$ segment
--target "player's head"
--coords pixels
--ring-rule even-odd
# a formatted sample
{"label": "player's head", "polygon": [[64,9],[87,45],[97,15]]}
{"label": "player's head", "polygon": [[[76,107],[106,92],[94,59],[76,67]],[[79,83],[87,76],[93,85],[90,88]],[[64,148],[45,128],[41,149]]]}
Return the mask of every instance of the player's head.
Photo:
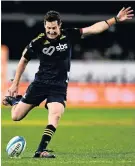
{"label": "player's head", "polygon": [[54,11],[51,11],[47,12],[44,18],[44,25],[46,32],[47,37],[51,39],[55,39],[58,35],[60,35],[61,22],[60,15],[58,12]]}

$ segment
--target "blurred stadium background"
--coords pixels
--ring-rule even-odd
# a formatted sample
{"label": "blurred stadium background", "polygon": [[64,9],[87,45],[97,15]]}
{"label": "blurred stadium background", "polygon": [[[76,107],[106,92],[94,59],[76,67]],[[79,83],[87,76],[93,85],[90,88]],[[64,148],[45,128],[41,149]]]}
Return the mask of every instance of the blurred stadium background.
{"label": "blurred stadium background", "polygon": [[[53,162],[48,162],[47,165],[64,165],[65,163],[74,165],[78,164],[87,165],[94,163],[94,165],[125,165],[135,161],[135,135],[134,133],[135,121],[135,37],[135,17],[131,20],[113,26],[101,34],[90,36],[82,40],[81,42],[74,45],[74,53],[72,58],[72,62],[68,92],[67,110],[62,120],[61,120],[59,129],[49,148],[54,148],[59,156],[58,160]],[[15,71],[23,50],[27,44],[41,32],[44,32],[43,21],[43,17],[48,10],[54,10],[59,11],[62,17],[63,23],[62,27],[67,28],[74,27],[79,28],[91,25],[98,21],[105,20],[116,15],[119,10],[124,6],[126,7],[131,6],[135,11],[135,2],[119,2],[115,1],[111,2],[93,2],[85,1],[66,2],[62,1],[58,2],[46,1],[18,1],[2,1],[1,6],[2,10],[1,21],[2,19],[1,30],[1,60],[2,98],[6,93],[7,89],[11,83],[10,79],[14,78]],[[37,165],[37,162],[33,162],[28,156],[32,156],[40,137],[47,118],[47,112],[43,111],[42,103],[40,109],[36,108],[34,112],[20,122],[12,122],[9,109],[2,107],[2,162],[3,166],[24,165],[26,159],[28,165]],[[16,135],[23,135],[27,141],[27,149],[24,155],[25,160],[7,160],[5,151],[5,147],[10,138]],[[38,68],[38,61],[35,59],[30,61],[21,79],[19,89],[19,93],[23,94],[30,82],[34,79],[34,75]],[[42,160],[40,165],[44,164]],[[35,127],[36,125],[36,136],[35,133]],[[31,142],[31,138],[35,138]],[[87,137],[84,139],[84,134]],[[118,161],[118,164],[113,163]]]}

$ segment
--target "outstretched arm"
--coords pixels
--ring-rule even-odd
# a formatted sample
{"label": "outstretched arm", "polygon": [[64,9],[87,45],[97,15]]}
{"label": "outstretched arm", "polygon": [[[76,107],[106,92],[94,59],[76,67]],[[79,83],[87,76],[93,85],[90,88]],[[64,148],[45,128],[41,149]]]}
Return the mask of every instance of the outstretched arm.
{"label": "outstretched arm", "polygon": [[83,36],[91,34],[95,34],[100,33],[106,30],[111,26],[117,23],[118,22],[122,22],[132,18],[134,16],[133,11],[132,9],[131,11],[131,7],[125,8],[124,6],[119,12],[116,17],[111,18],[105,21],[101,21],[96,23],[91,26],[83,28],[82,29],[82,34]]}

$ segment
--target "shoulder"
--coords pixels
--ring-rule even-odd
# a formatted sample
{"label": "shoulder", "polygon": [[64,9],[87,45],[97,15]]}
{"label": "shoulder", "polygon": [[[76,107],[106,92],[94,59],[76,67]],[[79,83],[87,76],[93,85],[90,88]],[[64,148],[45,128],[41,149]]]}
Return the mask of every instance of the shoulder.
{"label": "shoulder", "polygon": [[35,38],[30,41],[30,42],[26,47],[27,51],[29,49],[33,49],[38,48],[39,45],[41,40],[44,38],[45,34],[43,33],[39,33],[41,34],[38,34]]}
{"label": "shoulder", "polygon": [[45,37],[45,33],[41,33],[37,35],[32,41],[34,43],[35,43],[39,41],[43,38]]}
{"label": "shoulder", "polygon": [[81,28],[65,28],[67,29],[63,29],[63,33],[65,33],[69,38],[70,39],[72,40],[70,41],[78,41],[80,38],[81,40],[82,34]]}
{"label": "shoulder", "polygon": [[78,33],[78,32],[81,33],[81,28],[65,28],[67,29],[62,29],[62,32],[65,33],[69,34]]}
{"label": "shoulder", "polygon": [[41,33],[39,34],[33,39],[31,41],[28,45],[27,48],[34,48],[39,46],[41,41],[44,39],[45,35],[44,33]]}

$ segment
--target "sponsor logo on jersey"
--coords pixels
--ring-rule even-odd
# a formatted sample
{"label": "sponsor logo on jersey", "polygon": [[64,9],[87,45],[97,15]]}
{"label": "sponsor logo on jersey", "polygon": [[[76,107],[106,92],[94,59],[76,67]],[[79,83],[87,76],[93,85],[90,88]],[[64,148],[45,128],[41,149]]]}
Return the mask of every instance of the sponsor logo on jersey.
{"label": "sponsor logo on jersey", "polygon": [[47,48],[48,47],[43,48],[42,52],[47,55],[51,56],[54,52],[55,50],[60,52],[65,51],[66,51],[67,47],[68,48],[67,44],[60,44],[59,42],[59,45],[55,47],[56,46],[50,46]]}
{"label": "sponsor logo on jersey", "polygon": [[68,48],[67,45],[68,44],[60,44],[60,42],[58,46],[56,46],[56,50],[59,51],[64,51]]}

